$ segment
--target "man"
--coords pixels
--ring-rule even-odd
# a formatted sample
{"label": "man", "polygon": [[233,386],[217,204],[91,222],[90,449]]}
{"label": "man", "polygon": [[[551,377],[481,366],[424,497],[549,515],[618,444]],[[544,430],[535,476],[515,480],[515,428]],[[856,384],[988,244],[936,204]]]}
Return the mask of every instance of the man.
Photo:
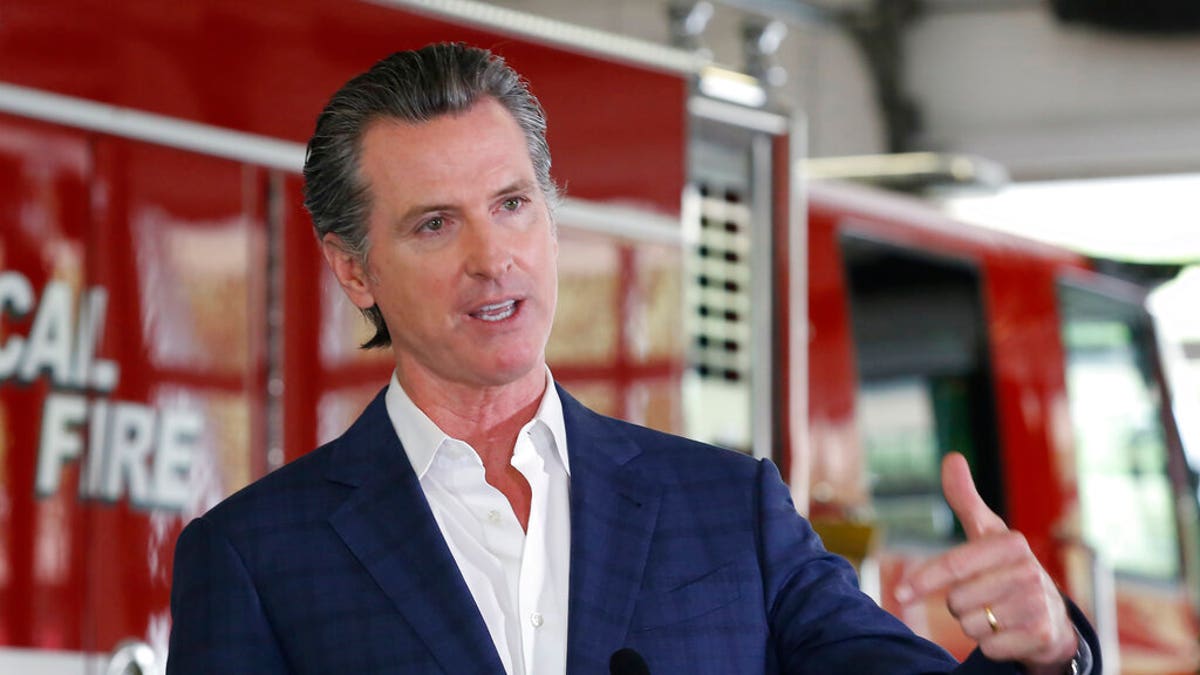
{"label": "man", "polygon": [[255,483],[188,525],[177,542],[169,673],[599,673],[628,662],[656,673],[1066,673],[1098,652],[1088,624],[1064,602],[1024,542],[982,504],[961,456],[947,459],[944,480],[949,502],[963,521],[971,540],[912,574],[898,592],[905,599],[948,588],[949,606],[981,648],[961,667],[937,647],[917,637],[858,591],[849,565],[826,552],[794,507],[774,465],[596,415],[555,386],[543,359],[556,302],[555,192],[541,109],[514,71],[488,52],[459,45],[435,45],[389,57],[339,90],[318,120],[305,165],[306,195],[326,260],[349,298],[377,329],[368,346],[392,345],[396,358],[392,381],[342,437]]}

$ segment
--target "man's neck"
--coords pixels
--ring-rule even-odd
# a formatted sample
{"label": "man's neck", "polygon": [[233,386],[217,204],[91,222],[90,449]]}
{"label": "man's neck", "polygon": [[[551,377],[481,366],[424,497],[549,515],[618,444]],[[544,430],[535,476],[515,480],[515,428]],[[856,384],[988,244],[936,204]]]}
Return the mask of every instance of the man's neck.
{"label": "man's neck", "polygon": [[516,381],[499,386],[480,386],[467,383],[449,382],[441,378],[423,377],[425,371],[405,372],[399,364],[396,371],[397,379],[412,402],[445,434],[468,443],[479,456],[485,470],[485,480],[505,496],[523,529],[527,529],[533,494],[529,482],[511,463],[517,438],[522,428],[535,416],[546,388],[548,380],[544,366],[535,369]]}
{"label": "man's neck", "polygon": [[459,439],[471,445],[480,455],[485,465],[507,465],[519,432],[536,414],[547,385],[545,367],[536,368],[516,381],[496,386],[480,386],[475,384],[450,382],[398,367],[396,373],[398,381],[411,401],[448,436]]}

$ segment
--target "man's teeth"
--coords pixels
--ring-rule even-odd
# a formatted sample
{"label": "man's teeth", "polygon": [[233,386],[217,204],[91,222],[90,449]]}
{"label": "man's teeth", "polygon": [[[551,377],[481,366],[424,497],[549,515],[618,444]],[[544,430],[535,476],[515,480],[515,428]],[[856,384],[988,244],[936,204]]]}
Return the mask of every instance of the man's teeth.
{"label": "man's teeth", "polygon": [[481,308],[472,314],[476,318],[486,321],[500,321],[508,318],[515,313],[516,304],[515,300],[510,300],[504,302],[488,305]]}

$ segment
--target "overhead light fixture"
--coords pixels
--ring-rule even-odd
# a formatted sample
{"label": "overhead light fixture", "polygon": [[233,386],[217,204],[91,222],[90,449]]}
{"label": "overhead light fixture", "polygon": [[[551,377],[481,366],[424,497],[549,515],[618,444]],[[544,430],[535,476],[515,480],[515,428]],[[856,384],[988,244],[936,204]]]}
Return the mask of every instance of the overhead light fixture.
{"label": "overhead light fixture", "polygon": [[767,102],[767,94],[759,80],[749,75],[728,69],[710,65],[702,69],[699,81],[699,91],[706,96],[749,107],[760,108]]}
{"label": "overhead light fixture", "polygon": [[845,180],[868,183],[899,190],[917,191],[933,188],[969,187],[995,191],[1009,183],[1008,171],[998,162],[974,155],[930,152],[911,152],[891,154],[811,158],[804,161],[804,172],[810,179]]}

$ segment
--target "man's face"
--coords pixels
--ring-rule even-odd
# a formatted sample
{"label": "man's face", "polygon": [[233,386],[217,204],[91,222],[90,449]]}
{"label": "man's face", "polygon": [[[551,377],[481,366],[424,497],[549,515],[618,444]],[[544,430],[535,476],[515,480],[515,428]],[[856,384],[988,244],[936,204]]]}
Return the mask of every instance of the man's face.
{"label": "man's face", "polygon": [[377,304],[390,331],[402,380],[485,387],[509,384],[525,378],[543,378],[544,348],[549,335],[557,297],[557,243],[547,207],[528,154],[525,137],[513,117],[495,99],[483,98],[462,114],[442,116],[421,125],[382,119],[371,124],[363,136],[360,171],[368,186],[372,206],[368,220],[369,254],[366,272],[345,288],[360,309]]}

